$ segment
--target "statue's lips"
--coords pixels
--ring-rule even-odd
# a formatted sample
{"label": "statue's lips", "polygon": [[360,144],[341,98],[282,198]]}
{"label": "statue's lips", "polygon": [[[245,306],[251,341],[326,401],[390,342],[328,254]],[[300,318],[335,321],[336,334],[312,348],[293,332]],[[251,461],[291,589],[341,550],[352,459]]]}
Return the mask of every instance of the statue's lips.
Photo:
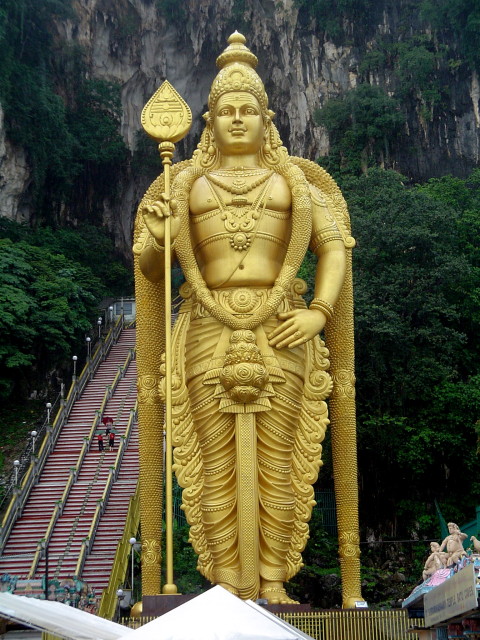
{"label": "statue's lips", "polygon": [[245,134],[245,130],[241,129],[230,130],[231,135],[238,137],[242,136]]}

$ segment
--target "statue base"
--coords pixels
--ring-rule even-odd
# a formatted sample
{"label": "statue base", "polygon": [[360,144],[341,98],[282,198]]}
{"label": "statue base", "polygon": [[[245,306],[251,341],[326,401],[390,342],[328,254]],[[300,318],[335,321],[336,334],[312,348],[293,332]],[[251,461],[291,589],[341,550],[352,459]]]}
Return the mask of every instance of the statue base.
{"label": "statue base", "polygon": [[[162,595],[144,596],[142,600],[142,617],[146,617],[150,618],[160,616],[170,611],[196,597],[196,594],[173,594],[171,595]],[[270,605],[261,605],[273,614],[292,613],[307,613],[311,612],[311,607],[307,604],[274,604]]]}

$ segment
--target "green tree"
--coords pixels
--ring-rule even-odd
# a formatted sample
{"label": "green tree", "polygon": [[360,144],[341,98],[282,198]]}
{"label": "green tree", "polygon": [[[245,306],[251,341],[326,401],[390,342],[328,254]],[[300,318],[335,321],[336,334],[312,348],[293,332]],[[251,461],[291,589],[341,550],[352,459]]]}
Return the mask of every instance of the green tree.
{"label": "green tree", "polygon": [[[475,464],[475,423],[478,418],[478,344],[466,367],[464,355],[468,344],[473,349],[472,323],[465,320],[463,305],[471,284],[474,271],[471,257],[463,251],[462,210],[434,199],[423,189],[406,187],[399,175],[389,171],[373,170],[364,176],[344,178],[342,185],[350,210],[354,232],[358,245],[354,252],[356,323],[356,360],[359,440],[359,462],[362,478],[362,504],[370,523],[389,523],[405,536],[425,509],[420,497],[432,503],[434,497],[462,506],[466,515],[476,499],[473,492],[464,487],[464,472]],[[387,481],[394,474],[395,484]]]}
{"label": "green tree", "polygon": [[133,276],[132,269],[124,265],[121,259],[117,254],[113,243],[105,229],[91,225],[81,225],[73,229],[67,228],[55,229],[51,227],[32,228],[0,218],[0,237],[8,238],[14,242],[24,242],[49,252],[63,255],[69,260],[89,270],[96,283],[96,297],[99,299],[112,296],[128,296],[133,294]]}
{"label": "green tree", "polygon": [[368,84],[362,84],[346,93],[344,97],[327,101],[323,108],[315,112],[316,123],[326,128],[329,134],[331,148],[329,157],[320,161],[332,171],[338,170],[347,173],[364,171],[373,164],[390,165],[390,144],[399,132],[404,121],[398,102],[387,95],[382,88]]}
{"label": "green tree", "polygon": [[72,348],[89,328],[99,302],[95,294],[101,285],[89,270],[63,256],[23,242],[15,243],[5,238],[0,240],[0,330],[2,337],[0,348],[0,396],[6,398],[14,391],[28,391],[24,387],[34,378],[45,374],[49,367],[70,356]]}
{"label": "green tree", "polygon": [[465,57],[472,69],[480,69],[480,5],[474,0],[424,0],[421,4],[421,15],[425,21],[435,28],[448,34],[453,33],[459,45],[461,55]]}

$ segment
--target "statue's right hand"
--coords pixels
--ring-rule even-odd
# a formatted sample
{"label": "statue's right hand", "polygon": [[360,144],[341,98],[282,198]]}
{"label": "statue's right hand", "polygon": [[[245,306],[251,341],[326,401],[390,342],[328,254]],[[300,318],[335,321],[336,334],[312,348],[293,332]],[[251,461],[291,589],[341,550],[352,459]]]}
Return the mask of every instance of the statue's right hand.
{"label": "statue's right hand", "polygon": [[178,235],[180,228],[180,219],[176,212],[177,208],[175,200],[170,199],[164,192],[157,201],[150,205],[145,205],[142,210],[142,215],[146,225],[152,235],[160,245],[164,245],[165,233],[165,221],[169,216],[171,219],[171,238],[172,243]]}

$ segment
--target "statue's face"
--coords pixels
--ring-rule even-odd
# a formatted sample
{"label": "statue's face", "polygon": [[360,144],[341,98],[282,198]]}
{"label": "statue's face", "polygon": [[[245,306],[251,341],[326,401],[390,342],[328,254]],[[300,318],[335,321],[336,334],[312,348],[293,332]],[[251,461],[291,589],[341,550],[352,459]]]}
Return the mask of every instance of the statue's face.
{"label": "statue's face", "polygon": [[213,129],[218,149],[222,155],[254,154],[258,152],[262,146],[265,129],[260,105],[256,97],[246,92],[229,92],[220,97],[215,108]]}

